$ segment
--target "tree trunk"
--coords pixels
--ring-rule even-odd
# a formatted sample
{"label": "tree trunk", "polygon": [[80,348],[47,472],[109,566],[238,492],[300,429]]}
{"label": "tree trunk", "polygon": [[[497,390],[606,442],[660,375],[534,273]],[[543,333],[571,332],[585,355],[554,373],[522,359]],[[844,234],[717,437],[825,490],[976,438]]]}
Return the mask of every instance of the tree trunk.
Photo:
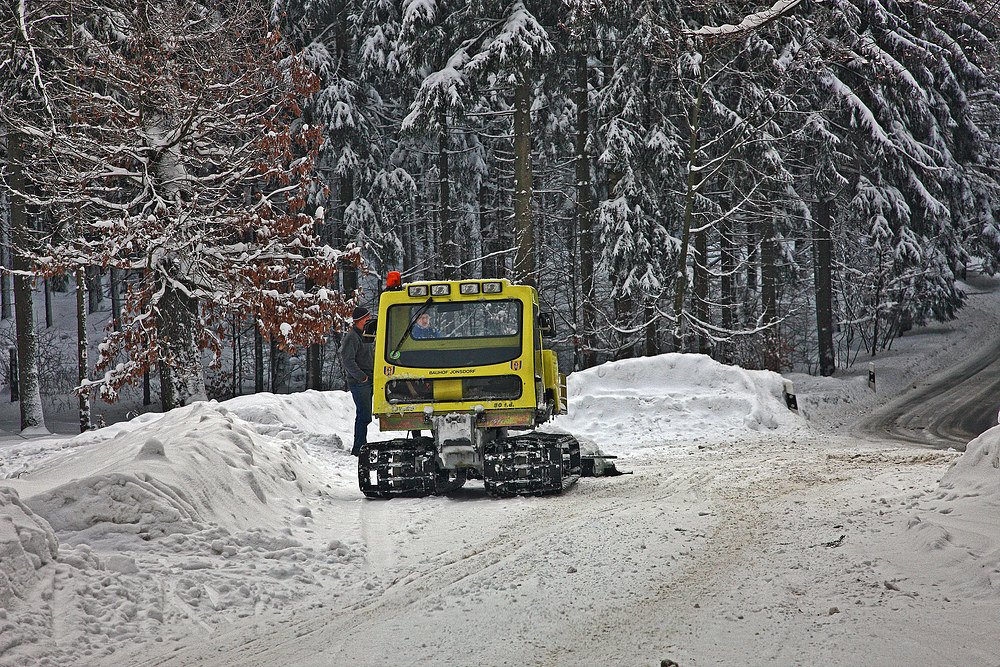
{"label": "tree trunk", "polygon": [[530,123],[531,91],[530,75],[526,70],[522,70],[521,76],[514,89],[514,105],[513,119],[514,141],[514,216],[515,244],[514,279],[523,284],[536,285],[536,264],[534,248],[534,228],[532,206],[532,197],[533,191]]}
{"label": "tree trunk", "polygon": [[281,349],[275,339],[270,340],[270,391],[275,394],[284,393],[288,393],[288,386],[287,377],[288,363],[287,352]]}
{"label": "tree trunk", "polygon": [[[321,345],[317,343],[313,343],[308,346],[306,350],[306,379],[305,388],[310,389],[321,390],[322,366],[322,350]],[[305,281],[305,289],[308,293],[314,291],[316,286],[313,281],[307,278]]]}
{"label": "tree trunk", "polygon": [[112,308],[112,324],[115,331],[121,331],[121,301],[122,273],[121,269],[112,267],[110,270],[110,289]]}
{"label": "tree trunk", "polygon": [[[631,294],[623,293],[617,296],[614,301],[615,324],[622,328],[630,328],[634,323],[634,303]],[[635,341],[628,338],[632,334],[618,334],[615,346],[616,347],[615,360],[634,356]]]}
{"label": "tree trunk", "polygon": [[[734,222],[728,217],[721,221],[719,226],[720,262],[720,295],[721,309],[720,316],[721,326],[724,331],[730,332],[734,329],[735,321],[734,309],[736,302],[736,246],[734,236]],[[724,211],[729,211],[729,198],[722,198],[720,202]],[[726,350],[727,346],[724,342],[721,361],[728,363],[729,359]]]}
{"label": "tree trunk", "polygon": [[818,201],[813,223],[814,261],[814,276],[820,376],[832,376],[836,369],[836,362],[833,339],[832,244],[831,224],[832,220],[832,202],[821,197]]}
{"label": "tree trunk", "polygon": [[697,165],[698,141],[698,132],[700,120],[700,108],[703,86],[699,85],[693,108],[689,112],[688,122],[689,138],[688,167],[680,250],[678,256],[675,280],[674,311],[674,351],[681,352],[684,348],[683,311],[687,279],[687,258],[690,241],[693,213],[694,200],[697,193],[695,169]]}
{"label": "tree trunk", "polygon": [[[695,259],[693,280],[694,300],[694,309],[695,316],[699,321],[709,324],[711,316],[709,302],[708,242],[708,229],[702,229],[694,234]],[[698,351],[703,354],[711,354],[710,338],[703,332],[699,332],[697,336]]]}
{"label": "tree trunk", "polygon": [[756,315],[756,300],[758,292],[758,280],[759,256],[757,243],[758,235],[758,226],[753,217],[746,222],[747,252],[746,279],[746,298],[744,302],[744,321],[753,321]]}
{"label": "tree trunk", "polygon": [[260,393],[264,391],[264,366],[263,343],[263,337],[260,331],[255,318],[253,323],[254,337],[254,393]]}
{"label": "tree trunk", "polygon": [[780,353],[778,346],[777,324],[778,319],[777,306],[777,245],[773,216],[764,214],[760,225],[761,235],[761,295],[764,324],[771,327],[766,334],[769,342],[765,351],[765,357],[766,369],[780,373]]}
{"label": "tree trunk", "polygon": [[235,397],[241,394],[240,349],[240,330],[238,321],[238,317],[234,314],[232,318],[231,350],[232,358],[232,396]]}
{"label": "tree trunk", "polygon": [[34,322],[31,272],[32,267],[26,252],[32,246],[31,229],[25,202],[21,194],[25,188],[23,141],[21,135],[8,129],[7,144],[9,172],[7,178],[8,191],[11,192],[10,209],[14,298],[15,324],[18,360],[18,388],[20,400],[20,429],[44,428],[44,418],[41,400],[37,361],[37,344]]}
{"label": "tree trunk", "polygon": [[747,227],[748,244],[747,261],[746,280],[747,290],[752,297],[756,296],[758,292],[758,281],[759,261],[757,241],[757,225],[751,222]]}
{"label": "tree trunk", "polygon": [[645,356],[654,356],[659,354],[659,348],[658,331],[656,326],[655,311],[655,305],[651,297],[647,296],[644,314],[646,323],[645,328]]}
{"label": "tree trunk", "polygon": [[[0,319],[8,319],[12,316],[11,297],[11,276],[7,270],[0,270]],[[4,225],[0,225],[0,266],[6,267],[11,265],[8,262],[11,255],[9,239],[9,233]]]}
{"label": "tree trunk", "polygon": [[318,391],[322,391],[323,344],[315,343],[309,346],[309,371],[308,375],[310,383],[307,387]]}
{"label": "tree trunk", "polygon": [[47,329],[52,327],[53,323],[53,314],[51,293],[52,287],[49,279],[47,278],[43,280],[44,303],[45,325]]}
{"label": "tree trunk", "polygon": [[444,280],[457,280],[458,250],[454,240],[450,194],[450,175],[448,121],[446,111],[440,110],[438,118],[440,128],[439,135],[438,170],[439,174],[439,217],[441,265],[437,273]]}
{"label": "tree trunk", "polygon": [[168,286],[160,302],[157,326],[160,336],[159,365],[161,388],[161,405],[164,412],[190,403],[195,400],[205,400],[207,396],[203,368],[197,334],[199,326],[197,301]]}
{"label": "tree trunk", "polygon": [[596,313],[594,299],[595,263],[593,233],[594,211],[590,157],[587,150],[587,142],[589,135],[588,54],[585,40],[581,40],[576,58],[576,80],[575,99],[577,110],[576,146],[577,226],[580,236],[579,249],[582,293],[582,309],[583,367],[588,368],[596,365]]}
{"label": "tree trunk", "polygon": [[[348,172],[340,176],[339,185],[340,204],[339,217],[339,224],[344,244],[350,243],[352,239],[347,238],[346,215],[346,210],[354,198],[354,187],[353,172]],[[359,282],[357,269],[352,266],[344,266],[341,272],[344,298],[349,298],[358,287]]]}
{"label": "tree trunk", "polygon": [[492,231],[487,213],[489,198],[489,189],[487,183],[487,175],[483,174],[478,190],[478,209],[477,213],[479,221],[480,234],[483,259],[479,262],[479,276],[483,278],[495,277],[495,259],[490,256],[492,251]]}
{"label": "tree trunk", "polygon": [[[92,426],[91,392],[88,387],[85,391],[82,387],[89,377],[89,344],[87,328],[87,313],[86,276],[84,267],[78,265],[73,273],[75,281],[77,324],[77,349],[78,393],[79,423],[81,433],[88,431]],[[74,220],[74,235],[78,240],[83,241],[81,208],[78,204],[73,210]],[[75,48],[75,24],[72,3],[69,8],[69,16],[71,48]],[[120,309],[113,312],[113,324],[116,332],[120,330]],[[111,276],[111,290],[114,298],[116,272],[113,268]],[[74,106],[72,116],[73,123],[78,122]],[[75,73],[72,78],[74,85],[78,84]],[[144,374],[144,378],[148,378],[148,374]]]}
{"label": "tree trunk", "polygon": [[[78,386],[82,386],[88,378],[89,371],[88,348],[87,315],[86,279],[83,267],[78,267],[74,272],[76,286],[77,348]],[[81,433],[91,429],[91,415],[90,392],[88,388],[87,390],[79,390],[79,420]],[[79,237],[79,228],[77,236]]]}
{"label": "tree trunk", "polygon": [[96,313],[100,309],[102,291],[101,286],[100,268],[93,266],[87,266],[86,271],[88,305],[88,309],[90,314]]}

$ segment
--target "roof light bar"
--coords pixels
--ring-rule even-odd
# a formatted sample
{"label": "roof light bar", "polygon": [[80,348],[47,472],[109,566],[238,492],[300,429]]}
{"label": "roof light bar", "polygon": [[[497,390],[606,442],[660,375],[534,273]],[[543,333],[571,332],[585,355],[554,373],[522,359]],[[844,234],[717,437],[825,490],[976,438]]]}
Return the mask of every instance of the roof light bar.
{"label": "roof light bar", "polygon": [[490,281],[482,283],[482,292],[485,294],[497,294],[501,292],[502,288],[501,282],[497,281]]}
{"label": "roof light bar", "polygon": [[459,289],[460,293],[464,295],[472,295],[480,293],[480,287],[478,283],[461,283]]}
{"label": "roof light bar", "polygon": [[431,286],[431,294],[434,296],[444,296],[450,294],[450,285],[446,284],[436,284]]}
{"label": "roof light bar", "polygon": [[408,286],[407,293],[409,297],[424,297],[428,295],[428,285],[412,285]]}

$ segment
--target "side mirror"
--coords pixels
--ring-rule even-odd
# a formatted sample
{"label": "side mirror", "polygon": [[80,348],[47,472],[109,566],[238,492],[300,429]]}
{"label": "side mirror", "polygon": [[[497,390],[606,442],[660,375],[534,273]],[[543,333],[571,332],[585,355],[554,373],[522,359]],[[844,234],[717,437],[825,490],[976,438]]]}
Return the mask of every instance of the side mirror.
{"label": "side mirror", "polygon": [[555,320],[551,312],[541,312],[538,316],[539,329],[543,337],[554,337],[556,334]]}
{"label": "side mirror", "polygon": [[370,338],[374,338],[376,334],[377,324],[377,318],[370,318],[365,324],[362,334],[363,337]]}

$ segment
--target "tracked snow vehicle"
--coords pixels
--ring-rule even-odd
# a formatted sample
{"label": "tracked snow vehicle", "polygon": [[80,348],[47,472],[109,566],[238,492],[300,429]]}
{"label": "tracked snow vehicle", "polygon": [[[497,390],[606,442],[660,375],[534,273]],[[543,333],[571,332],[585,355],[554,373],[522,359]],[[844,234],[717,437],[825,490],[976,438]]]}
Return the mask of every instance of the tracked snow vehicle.
{"label": "tracked snow vehicle", "polygon": [[379,302],[375,341],[375,369],[373,411],[382,431],[407,431],[407,437],[367,444],[360,452],[358,469],[360,490],[368,497],[418,496],[443,493],[459,488],[470,478],[481,478],[488,493],[498,496],[558,494],[583,475],[614,474],[614,466],[599,455],[581,456],[579,441],[569,435],[536,432],[532,429],[567,410],[566,377],[559,372],[556,354],[543,346],[543,338],[555,334],[551,315],[540,312],[535,288],[499,280],[433,281],[402,284],[397,273],[391,273]]}

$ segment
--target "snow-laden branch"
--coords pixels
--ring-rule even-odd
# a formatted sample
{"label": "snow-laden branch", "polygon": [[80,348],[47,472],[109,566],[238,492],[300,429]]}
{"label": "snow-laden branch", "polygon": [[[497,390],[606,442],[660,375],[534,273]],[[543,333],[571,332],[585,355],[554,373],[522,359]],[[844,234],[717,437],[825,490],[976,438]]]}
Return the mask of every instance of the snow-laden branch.
{"label": "snow-laden branch", "polygon": [[788,13],[800,4],[801,0],[778,0],[769,8],[745,17],[739,24],[725,24],[721,26],[704,26],[695,30],[686,30],[681,33],[687,37],[722,37],[726,36],[733,37],[749,32],[757,30],[766,24]]}

